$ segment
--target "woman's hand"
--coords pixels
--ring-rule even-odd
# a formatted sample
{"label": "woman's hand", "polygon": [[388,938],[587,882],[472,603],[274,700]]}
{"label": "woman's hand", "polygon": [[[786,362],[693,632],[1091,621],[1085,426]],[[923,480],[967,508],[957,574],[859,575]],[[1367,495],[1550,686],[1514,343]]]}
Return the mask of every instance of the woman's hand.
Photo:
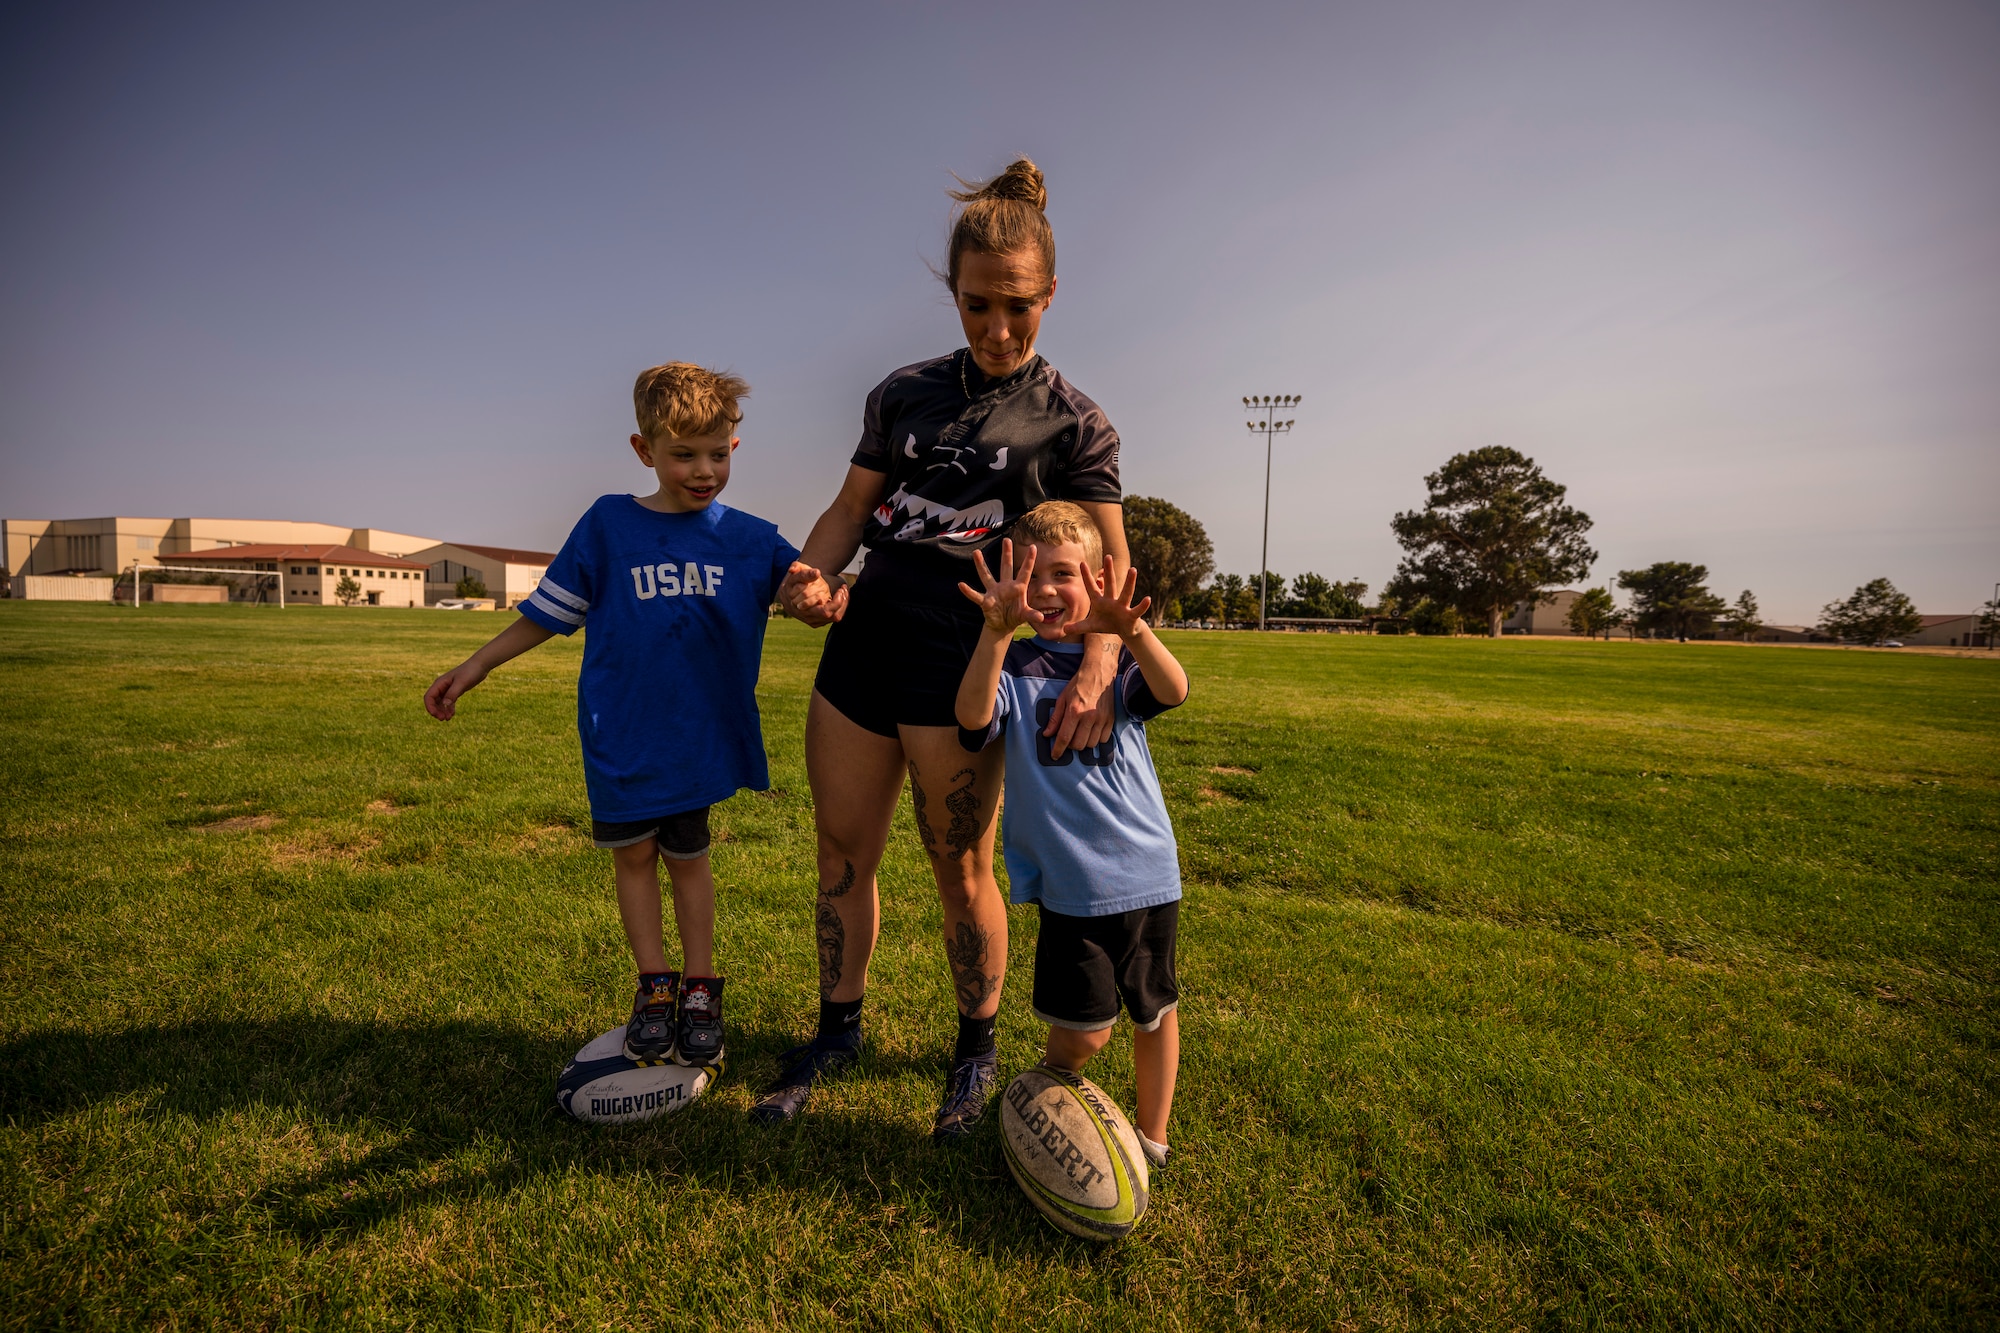
{"label": "woman's hand", "polygon": [[1117,573],[1112,558],[1107,554],[1100,574],[1085,570],[1085,580],[1089,594],[1089,607],[1084,618],[1065,626],[1065,634],[1110,634],[1126,641],[1136,634],[1150,605],[1150,597],[1142,598],[1133,606],[1132,599],[1136,591],[1136,569],[1127,568],[1122,587],[1115,596],[1110,590]]}
{"label": "woman's hand", "polygon": [[1003,539],[1000,555],[1001,577],[995,578],[984,560],[982,552],[974,552],[975,568],[982,585],[982,591],[962,582],[958,584],[959,590],[980,609],[988,630],[998,634],[1010,634],[1014,628],[1029,621],[1030,615],[1027,603],[1028,581],[1034,567],[1037,550],[1031,543],[1017,563],[1014,557],[1011,539]]}
{"label": "woman's hand", "polygon": [[1100,745],[1112,737],[1115,720],[1115,697],[1110,687],[1116,675],[1118,640],[1102,635],[1093,635],[1085,640],[1084,658],[1072,680],[1059,696],[1044,735],[1051,738],[1051,755],[1058,759],[1069,749],[1085,750]]}
{"label": "woman's hand", "polygon": [[812,627],[820,627],[841,619],[848,605],[849,591],[844,579],[827,579],[821,571],[800,561],[793,561],[777,592],[778,599],[788,615]]}

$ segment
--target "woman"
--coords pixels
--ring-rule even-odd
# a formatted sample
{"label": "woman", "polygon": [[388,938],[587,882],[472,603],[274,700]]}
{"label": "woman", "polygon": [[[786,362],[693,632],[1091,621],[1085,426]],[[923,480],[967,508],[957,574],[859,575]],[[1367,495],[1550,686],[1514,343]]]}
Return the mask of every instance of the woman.
{"label": "woman", "polygon": [[[879,920],[876,879],[905,772],[909,776],[916,824],[942,900],[945,950],[957,995],[958,1040],[934,1132],[941,1141],[968,1133],[991,1096],[997,1065],[992,1032],[1008,955],[1005,906],[993,871],[994,819],[1001,783],[998,753],[969,754],[958,742],[952,702],[983,622],[956,585],[971,578],[973,553],[995,547],[1012,522],[1044,499],[1071,499],[1092,513],[1121,579],[1126,565],[1116,433],[1100,409],[1033,352],[1039,328],[1057,286],[1042,173],[1024,158],[958,200],[944,274],[964,328],[965,348],[891,373],[867,398],[862,437],[838,496],[818,521],[781,596],[791,613],[815,624],[833,620],[809,705],[806,750],[818,837],[817,932],[821,1010],[816,1038],[786,1054],[786,1071],[752,1114],[773,1123],[797,1116],[816,1080],[853,1062],[860,1048],[859,1012]],[[1078,676],[1045,723],[1054,753],[1096,746],[1111,735],[1116,638],[1094,635]],[[851,594],[836,576],[865,545],[868,556]]]}

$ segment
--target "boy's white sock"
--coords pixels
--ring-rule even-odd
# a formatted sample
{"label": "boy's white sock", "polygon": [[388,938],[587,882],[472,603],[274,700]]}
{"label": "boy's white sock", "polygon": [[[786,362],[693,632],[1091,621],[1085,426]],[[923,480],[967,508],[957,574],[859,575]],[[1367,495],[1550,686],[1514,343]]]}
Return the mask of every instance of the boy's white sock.
{"label": "boy's white sock", "polygon": [[1138,1133],[1141,1143],[1143,1152],[1152,1167],[1164,1167],[1168,1160],[1169,1146],[1153,1142],[1142,1133]]}

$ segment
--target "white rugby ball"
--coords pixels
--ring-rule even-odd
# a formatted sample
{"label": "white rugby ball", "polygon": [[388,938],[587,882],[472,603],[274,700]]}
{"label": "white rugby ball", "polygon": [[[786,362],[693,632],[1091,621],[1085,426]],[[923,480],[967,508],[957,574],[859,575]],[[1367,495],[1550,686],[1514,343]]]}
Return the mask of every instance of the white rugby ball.
{"label": "white rugby ball", "polygon": [[1058,1228],[1087,1239],[1106,1241],[1126,1236],[1146,1211],[1150,1179],[1137,1134],[1113,1101],[1094,1084],[1077,1074],[1039,1064],[1016,1077],[1003,1092],[1000,1118],[1003,1152],[1011,1174],[1032,1203]]}
{"label": "white rugby ball", "polygon": [[689,1068],[664,1060],[637,1062],[622,1053],[626,1028],[621,1025],[591,1041],[568,1062],[558,1079],[556,1099],[560,1108],[578,1120],[590,1124],[626,1124],[647,1120],[685,1107],[722,1076],[722,1067]]}

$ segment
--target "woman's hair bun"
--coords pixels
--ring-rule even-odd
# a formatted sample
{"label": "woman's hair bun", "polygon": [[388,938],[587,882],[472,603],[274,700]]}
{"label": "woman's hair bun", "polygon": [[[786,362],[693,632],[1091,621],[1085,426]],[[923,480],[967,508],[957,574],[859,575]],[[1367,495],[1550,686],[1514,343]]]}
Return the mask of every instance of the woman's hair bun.
{"label": "woman's hair bun", "polygon": [[1046,211],[1047,193],[1042,172],[1030,159],[1023,157],[1011,162],[1001,174],[975,186],[970,182],[960,182],[973,187],[966,191],[950,191],[950,196],[962,204],[980,200],[1015,200],[1027,203],[1039,211]]}

